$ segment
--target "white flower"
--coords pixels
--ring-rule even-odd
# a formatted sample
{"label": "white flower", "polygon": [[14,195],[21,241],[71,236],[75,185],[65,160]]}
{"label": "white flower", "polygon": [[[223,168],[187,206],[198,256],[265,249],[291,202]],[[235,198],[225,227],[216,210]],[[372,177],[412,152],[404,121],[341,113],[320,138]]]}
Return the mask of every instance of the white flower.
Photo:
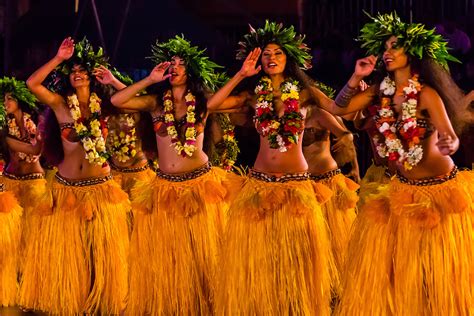
{"label": "white flower", "polygon": [[395,93],[396,85],[395,87],[395,82],[391,80],[389,76],[386,76],[380,85],[380,89],[384,95],[392,95]]}
{"label": "white flower", "polygon": [[379,131],[382,133],[383,133],[387,130],[390,129],[390,125],[386,122],[385,122],[379,127]]}

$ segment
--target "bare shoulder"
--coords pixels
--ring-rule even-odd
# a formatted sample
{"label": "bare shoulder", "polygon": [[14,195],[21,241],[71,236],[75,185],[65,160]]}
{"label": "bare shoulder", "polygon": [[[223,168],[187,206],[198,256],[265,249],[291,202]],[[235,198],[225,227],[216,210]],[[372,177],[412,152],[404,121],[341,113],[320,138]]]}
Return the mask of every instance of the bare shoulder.
{"label": "bare shoulder", "polygon": [[433,88],[429,86],[426,85],[421,88],[419,99],[420,101],[420,108],[425,109],[429,107],[442,105],[443,103],[441,98],[437,91]]}

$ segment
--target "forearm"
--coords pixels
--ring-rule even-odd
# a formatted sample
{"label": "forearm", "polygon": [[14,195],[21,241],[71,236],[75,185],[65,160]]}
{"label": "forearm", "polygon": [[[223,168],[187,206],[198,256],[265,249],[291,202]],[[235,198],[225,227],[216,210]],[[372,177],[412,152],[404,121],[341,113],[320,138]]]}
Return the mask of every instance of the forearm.
{"label": "forearm", "polygon": [[238,72],[227,83],[213,95],[209,98],[207,103],[207,107],[209,110],[216,111],[220,110],[224,106],[222,106],[227,97],[231,94],[234,89],[245,77]]}
{"label": "forearm", "polygon": [[63,62],[63,60],[56,56],[42,66],[37,70],[28,78],[26,82],[29,89],[34,93],[35,88],[42,85],[42,83],[55,68]]}
{"label": "forearm", "polygon": [[127,108],[126,103],[136,96],[139,91],[143,90],[154,83],[154,82],[149,79],[149,76],[129,86],[123,85],[122,89],[116,88],[118,91],[113,95],[111,99],[111,103],[115,106],[119,108]]}
{"label": "forearm", "polygon": [[363,78],[354,74],[353,74],[349,80],[346,84],[341,90],[338,94],[335,99],[335,104],[339,107],[344,108],[348,107],[351,100],[359,91],[358,88],[360,82]]}

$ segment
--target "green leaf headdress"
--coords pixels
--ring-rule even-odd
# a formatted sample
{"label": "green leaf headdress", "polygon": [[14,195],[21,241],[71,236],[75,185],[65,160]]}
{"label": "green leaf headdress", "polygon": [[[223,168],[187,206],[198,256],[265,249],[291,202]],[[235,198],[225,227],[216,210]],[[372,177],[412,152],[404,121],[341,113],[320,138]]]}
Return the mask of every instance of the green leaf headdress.
{"label": "green leaf headdress", "polygon": [[196,46],[191,46],[191,43],[185,39],[183,35],[180,37],[178,35],[166,42],[161,42],[157,41],[152,47],[152,56],[148,57],[155,63],[158,64],[163,62],[170,61],[173,57],[177,56],[185,60],[188,74],[191,78],[198,78],[203,81],[204,85],[211,90],[215,90],[216,81],[215,83],[216,76],[215,69],[223,67],[211,61],[208,57],[204,55],[205,49],[201,50]]}
{"label": "green leaf headdress", "polygon": [[270,43],[278,44],[286,52],[287,56],[294,60],[298,64],[300,68],[305,70],[311,68],[311,61],[312,57],[309,53],[310,49],[303,41],[306,36],[296,33],[293,26],[285,28],[280,24],[266,20],[264,28],[255,29],[250,25],[250,33],[244,35],[244,39],[238,43],[240,47],[237,52],[236,58],[239,60],[244,60],[252,50],[258,47],[263,48]]}
{"label": "green leaf headdress", "polygon": [[25,82],[8,77],[3,77],[0,81],[0,129],[4,126],[6,122],[6,110],[4,104],[4,97],[6,93],[10,93],[18,102],[21,102],[29,106],[30,109],[36,109],[37,107],[36,103],[37,99],[30,91],[26,86]]}
{"label": "green leaf headdress", "polygon": [[100,66],[104,66],[109,69],[108,57],[104,53],[102,47],[97,48],[99,49],[95,52],[93,47],[85,36],[80,42],[75,43],[74,48],[74,55],[68,60],[59,65],[57,69],[64,75],[69,75],[74,65],[78,64],[82,66],[90,73],[96,68]]}
{"label": "green leaf headdress", "polygon": [[458,59],[448,53],[447,41],[440,35],[435,33],[435,29],[427,29],[424,24],[416,23],[403,23],[395,12],[388,14],[378,14],[375,18],[366,13],[373,21],[364,25],[358,39],[362,43],[361,47],[366,49],[369,54],[378,55],[383,52],[385,43],[392,35],[397,37],[397,46],[403,48],[407,54],[420,59],[426,58],[430,58],[442,66],[443,68],[448,69],[448,61],[460,62]]}

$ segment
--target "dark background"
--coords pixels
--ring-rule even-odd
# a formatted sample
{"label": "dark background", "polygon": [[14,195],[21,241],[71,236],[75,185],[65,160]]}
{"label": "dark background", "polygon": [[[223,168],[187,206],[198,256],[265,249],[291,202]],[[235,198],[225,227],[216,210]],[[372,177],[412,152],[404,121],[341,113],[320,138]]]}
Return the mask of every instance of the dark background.
{"label": "dark background", "polygon": [[[145,57],[150,55],[150,46],[156,39],[165,40],[177,34],[183,34],[194,44],[207,49],[211,58],[224,65],[231,76],[240,66],[234,59],[237,42],[248,30],[248,24],[259,27],[268,19],[294,25],[299,32],[306,34],[306,41],[313,50],[313,68],[308,72],[311,76],[337,89],[343,85],[352,71],[355,60],[363,54],[354,40],[360,28],[369,19],[364,15],[363,10],[372,14],[396,10],[403,20],[421,22],[433,27],[438,24],[446,24],[464,32],[474,45],[474,0],[332,0],[171,0],[0,0],[0,75],[15,76],[20,79],[25,79],[37,68],[53,56],[64,36],[72,36],[79,41],[84,35],[95,45],[103,46],[115,67],[130,74],[134,79],[139,79],[147,74],[152,65]],[[463,61],[463,66],[451,65],[453,77],[466,92],[474,88],[474,74],[473,48],[466,51],[459,49],[451,52]],[[457,164],[470,167],[474,161],[472,132],[462,136],[463,146],[455,157]],[[367,142],[363,134],[358,141],[362,171],[370,163]],[[241,161],[251,164],[255,152],[241,145],[243,152]]]}

